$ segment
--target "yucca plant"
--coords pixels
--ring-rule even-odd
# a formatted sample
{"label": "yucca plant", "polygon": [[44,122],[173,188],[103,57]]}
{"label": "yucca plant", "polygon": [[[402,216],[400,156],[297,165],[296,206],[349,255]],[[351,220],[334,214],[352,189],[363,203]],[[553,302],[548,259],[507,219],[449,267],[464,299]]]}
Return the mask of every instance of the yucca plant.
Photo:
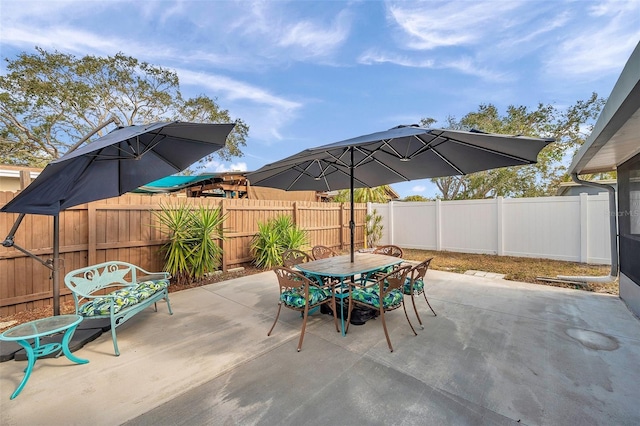
{"label": "yucca plant", "polygon": [[161,204],[159,211],[153,211],[154,215],[158,220],[160,224],[160,231],[168,236],[169,241],[162,246],[165,260],[164,270],[170,273],[175,278],[178,283],[185,283],[190,281],[189,257],[191,252],[191,235],[190,230],[193,218],[189,207],[183,204],[172,206]]}
{"label": "yucca plant", "polygon": [[172,275],[178,283],[182,284],[201,279],[208,273],[218,269],[222,255],[222,250],[216,240],[224,238],[222,225],[225,218],[221,213],[221,208],[211,209],[201,206],[195,210],[185,203],[174,205],[160,205],[160,210],[153,213],[161,224],[160,231],[169,236],[169,240],[163,247],[165,262],[164,269]]}
{"label": "yucca plant", "polygon": [[255,265],[261,268],[269,269],[282,264],[282,253],[288,249],[301,249],[308,245],[307,232],[295,226],[291,217],[286,215],[282,215],[264,222],[258,222],[258,233],[254,235],[250,247],[254,260]]}
{"label": "yucca plant", "polygon": [[212,272],[218,269],[221,263],[222,255],[222,249],[216,241],[224,238],[223,231],[223,223],[225,218],[220,207],[212,209],[201,206],[198,210],[192,212],[192,249],[189,259],[191,276],[197,280],[202,279],[207,273]]}

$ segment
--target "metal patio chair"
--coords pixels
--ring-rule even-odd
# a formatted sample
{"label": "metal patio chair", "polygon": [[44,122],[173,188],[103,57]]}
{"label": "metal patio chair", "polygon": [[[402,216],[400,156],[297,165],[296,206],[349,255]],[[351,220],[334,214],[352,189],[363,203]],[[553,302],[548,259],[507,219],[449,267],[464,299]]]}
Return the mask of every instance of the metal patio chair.
{"label": "metal patio chair", "polygon": [[297,349],[298,353],[302,347],[309,311],[324,304],[330,304],[334,319],[334,323],[337,332],[340,332],[336,314],[335,295],[331,285],[320,285],[301,274],[289,268],[283,267],[275,267],[274,271],[278,279],[279,290],[280,294],[278,302],[278,309],[276,317],[272,326],[267,335],[270,336],[277,322],[283,305],[287,308],[301,312],[303,319],[300,338]]}
{"label": "metal patio chair", "polygon": [[289,249],[285,250],[282,256],[284,267],[292,268],[301,263],[312,261],[314,259],[310,255],[303,251],[295,249]]}
{"label": "metal patio chair", "polygon": [[415,301],[415,296],[421,294],[423,295],[427,304],[435,316],[437,315],[431,306],[426,296],[425,285],[424,281],[426,273],[433,258],[429,258],[415,266],[410,270],[406,278],[403,288],[403,293],[410,296],[416,316],[423,330],[424,326],[419,316]]}
{"label": "metal patio chair", "polygon": [[317,245],[312,248],[312,257],[316,260],[322,259],[335,256],[339,256],[338,255],[335,251],[328,247],[321,245]]}
{"label": "metal patio chair", "polygon": [[379,311],[379,315],[390,351],[393,352],[393,348],[390,339],[386,323],[385,313],[402,307],[406,318],[413,333],[417,335],[409,319],[404,302],[403,287],[408,273],[412,267],[408,265],[402,266],[385,275],[374,282],[361,286],[357,284],[351,284],[349,290],[349,312],[346,327],[348,332],[352,308],[356,305],[377,309]]}

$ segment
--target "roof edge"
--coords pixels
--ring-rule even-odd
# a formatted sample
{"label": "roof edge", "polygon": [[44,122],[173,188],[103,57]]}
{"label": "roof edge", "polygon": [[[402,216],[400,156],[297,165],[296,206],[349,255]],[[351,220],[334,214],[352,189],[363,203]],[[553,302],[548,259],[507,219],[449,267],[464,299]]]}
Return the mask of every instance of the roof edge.
{"label": "roof edge", "polygon": [[591,134],[576,154],[569,168],[569,173],[590,173],[614,170],[615,164],[608,170],[584,170],[589,162],[609,140],[640,107],[640,43],[638,43],[622,71],[595,125]]}

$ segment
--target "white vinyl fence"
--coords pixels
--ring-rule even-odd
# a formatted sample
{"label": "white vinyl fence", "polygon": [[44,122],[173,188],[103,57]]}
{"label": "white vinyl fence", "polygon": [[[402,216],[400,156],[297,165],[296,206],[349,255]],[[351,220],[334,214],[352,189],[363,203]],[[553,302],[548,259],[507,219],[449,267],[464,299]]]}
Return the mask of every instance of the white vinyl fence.
{"label": "white vinyl fence", "polygon": [[595,195],[507,199],[501,198],[482,200],[418,202],[391,202],[387,204],[369,204],[369,213],[374,209],[383,217],[383,237],[379,244],[393,244],[407,248],[541,258],[596,264],[610,264],[610,241],[608,201],[608,193]]}

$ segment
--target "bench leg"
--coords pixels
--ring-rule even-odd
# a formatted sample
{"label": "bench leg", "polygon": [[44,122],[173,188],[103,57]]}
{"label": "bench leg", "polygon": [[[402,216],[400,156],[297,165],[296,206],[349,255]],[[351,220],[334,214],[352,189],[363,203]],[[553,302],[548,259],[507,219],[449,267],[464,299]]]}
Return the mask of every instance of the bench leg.
{"label": "bench leg", "polygon": [[169,299],[168,290],[165,289],[165,298],[170,315],[174,315],[173,314],[170,303]]}
{"label": "bench leg", "polygon": [[121,355],[120,354],[119,349],[117,344],[116,331],[116,321],[114,317],[112,315],[111,320],[111,331],[114,348],[115,354],[117,356]]}

